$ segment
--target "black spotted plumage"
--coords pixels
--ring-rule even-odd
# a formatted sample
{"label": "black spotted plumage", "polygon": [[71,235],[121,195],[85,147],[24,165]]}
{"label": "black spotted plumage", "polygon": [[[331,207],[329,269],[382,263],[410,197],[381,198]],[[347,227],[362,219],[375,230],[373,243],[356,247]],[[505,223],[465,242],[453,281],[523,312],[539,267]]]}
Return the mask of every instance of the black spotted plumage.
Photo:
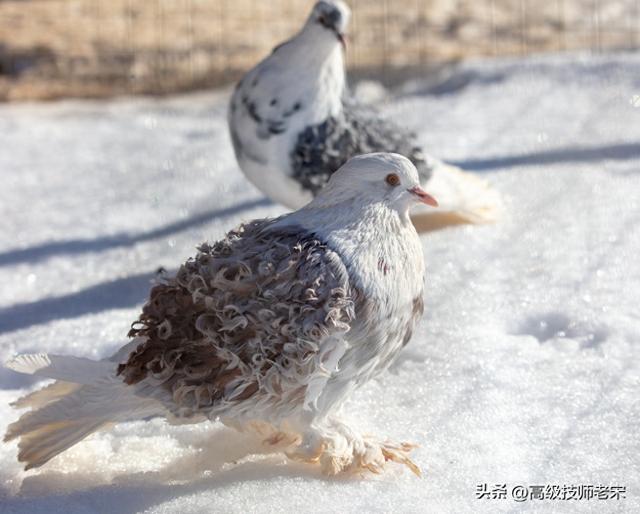
{"label": "black spotted plumage", "polygon": [[422,152],[414,134],[383,117],[375,109],[347,99],[343,104],[343,110],[336,117],[330,117],[322,123],[305,128],[299,135],[291,155],[292,175],[305,189],[311,191],[314,196],[322,189],[333,172],[352,157],[361,154],[376,152],[392,152],[401,154],[410,159],[417,168],[422,182],[429,179],[433,170]]}

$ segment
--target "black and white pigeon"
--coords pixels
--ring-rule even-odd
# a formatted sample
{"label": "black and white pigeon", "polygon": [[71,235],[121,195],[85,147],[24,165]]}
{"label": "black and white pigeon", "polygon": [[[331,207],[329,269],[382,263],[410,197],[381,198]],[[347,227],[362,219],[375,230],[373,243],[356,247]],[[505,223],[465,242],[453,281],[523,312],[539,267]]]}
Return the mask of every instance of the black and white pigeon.
{"label": "black and white pigeon", "polygon": [[499,196],[482,180],[453,166],[444,163],[424,153],[414,134],[382,116],[373,107],[361,104],[347,91],[343,54],[346,30],[351,10],[340,0],[319,0],[300,32],[275,48],[271,54],[245,75],[237,85],[230,101],[228,120],[231,138],[239,166],[250,181],[272,199],[290,208],[299,208],[310,200],[324,187],[332,173],[352,156],[373,152],[393,152],[407,156],[418,169],[421,182],[438,196],[441,208],[435,213],[420,209],[413,217],[417,227],[427,229],[435,226],[465,222],[476,223],[494,221],[500,207]]}
{"label": "black and white pigeon", "polygon": [[18,440],[18,458],[29,468],[40,466],[92,433],[118,422],[161,416],[174,423],[195,423],[212,418],[237,429],[252,431],[294,459],[319,463],[325,473],[365,470],[380,472],[388,460],[401,462],[418,474],[419,470],[408,456],[411,445],[386,441],[360,434],[339,415],[342,403],[357,388],[386,369],[410,338],[423,310],[424,265],[421,243],[409,217],[409,208],[423,204],[437,206],[435,199],[421,189],[417,169],[407,158],[396,154],[371,154],[353,158],[332,175],[325,188],[306,207],[275,219],[254,220],[228,233],[226,238],[212,245],[205,244],[176,273],[151,289],[149,298],[129,335],[134,339],[110,359],[99,361],[76,357],[42,354],[18,356],[6,365],[13,370],[57,381],[15,402],[15,407],[31,409],[9,426],[4,441]]}

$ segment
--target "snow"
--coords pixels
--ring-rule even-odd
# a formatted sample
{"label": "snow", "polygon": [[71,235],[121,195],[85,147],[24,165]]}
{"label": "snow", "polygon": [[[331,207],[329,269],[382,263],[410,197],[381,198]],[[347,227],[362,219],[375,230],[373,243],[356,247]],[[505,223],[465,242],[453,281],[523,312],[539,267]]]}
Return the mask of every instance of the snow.
{"label": "snow", "polygon": [[[454,228],[422,237],[428,270],[425,318],[412,341],[388,373],[355,393],[346,409],[366,432],[421,444],[413,456],[425,474],[420,480],[394,463],[382,476],[323,478],[314,466],[290,463],[281,456],[264,454],[259,442],[215,424],[172,427],[159,420],[124,424],[89,438],[40,469],[24,473],[16,461],[16,443],[0,443],[0,512],[111,512],[353,512],[640,511],[640,321],[638,316],[640,231],[640,54],[573,55],[464,63],[445,82],[412,81],[383,107],[389,115],[415,129],[430,152],[486,177],[503,195],[507,211],[498,225]],[[214,240],[242,220],[281,213],[243,178],[234,162],[224,120],[228,91],[161,99],[120,99],[106,102],[0,105],[0,283],[0,361],[22,352],[46,351],[102,358],[121,346],[157,267],[175,269],[203,239]],[[626,485],[626,500],[529,500],[476,500],[477,484],[490,485],[583,484]],[[0,368],[0,433],[18,415],[7,404],[36,386],[32,379]]]}

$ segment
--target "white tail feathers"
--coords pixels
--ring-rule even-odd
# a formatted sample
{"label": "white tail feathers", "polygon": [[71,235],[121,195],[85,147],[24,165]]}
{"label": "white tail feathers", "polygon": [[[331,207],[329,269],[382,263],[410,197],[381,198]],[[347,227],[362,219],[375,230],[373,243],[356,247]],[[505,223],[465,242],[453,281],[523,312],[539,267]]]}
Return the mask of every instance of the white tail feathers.
{"label": "white tail feathers", "polygon": [[73,392],[78,389],[80,385],[62,381],[58,381],[24,396],[11,403],[11,406],[17,409],[22,409],[27,408],[36,409],[61,398]]}
{"label": "white tail feathers", "polygon": [[[41,466],[57,455],[61,453],[108,423],[106,420],[100,419],[67,420],[49,423],[37,429],[27,433],[20,433],[18,460],[25,463],[25,470]],[[5,442],[18,435],[11,435],[8,431]]]}
{"label": "white tail feathers", "polygon": [[13,370],[34,375],[61,380],[19,399],[13,406],[20,408],[28,406],[32,409],[8,427],[4,440],[8,441],[18,438],[19,460],[26,463],[25,470],[40,466],[97,430],[111,423],[155,415],[163,412],[157,401],[140,398],[115,375],[115,363],[111,361],[94,361],[87,359],[41,354],[19,356],[6,365]]}
{"label": "white tail feathers", "polygon": [[107,361],[97,361],[85,358],[69,356],[43,354],[28,354],[18,356],[6,363],[6,367],[21,373],[34,375],[40,377],[66,381],[78,384],[93,384],[99,381],[113,377],[116,368],[113,362]]}
{"label": "white tail feathers", "polygon": [[423,207],[414,211],[411,217],[417,230],[421,232],[442,228],[446,226],[464,224],[480,224],[496,222],[501,216],[503,209],[502,201],[498,192],[490,187],[486,181],[474,174],[466,172],[457,167],[435,160],[432,176],[427,183],[423,185],[426,191],[437,199],[439,205],[438,209]]}

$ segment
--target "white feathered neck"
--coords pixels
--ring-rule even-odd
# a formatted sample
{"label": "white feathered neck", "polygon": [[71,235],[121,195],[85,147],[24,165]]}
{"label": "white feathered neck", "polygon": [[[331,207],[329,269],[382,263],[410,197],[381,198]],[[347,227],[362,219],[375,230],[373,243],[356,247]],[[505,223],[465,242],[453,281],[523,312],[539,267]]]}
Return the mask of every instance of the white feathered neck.
{"label": "white feathered neck", "polygon": [[[323,115],[335,115],[341,110],[341,101],[345,85],[345,75],[343,53],[341,46],[337,40],[324,29],[316,24],[311,25],[307,24],[298,34],[275,49],[272,55],[268,59],[274,66],[274,71],[278,69],[278,77],[274,83],[278,86],[280,94],[284,96],[299,97],[312,100],[310,108],[307,108],[307,116],[312,115],[318,108],[324,111]],[[273,94],[275,90],[268,93]]]}
{"label": "white feathered neck", "polygon": [[392,288],[400,291],[402,297],[406,295],[412,298],[421,293],[423,286],[424,264],[420,240],[407,212],[399,212],[384,202],[368,202],[358,198],[350,198],[335,202],[334,195],[320,195],[305,207],[281,218],[275,226],[298,226],[315,234],[340,255],[350,272],[351,280],[365,295],[386,295],[387,290]]}

